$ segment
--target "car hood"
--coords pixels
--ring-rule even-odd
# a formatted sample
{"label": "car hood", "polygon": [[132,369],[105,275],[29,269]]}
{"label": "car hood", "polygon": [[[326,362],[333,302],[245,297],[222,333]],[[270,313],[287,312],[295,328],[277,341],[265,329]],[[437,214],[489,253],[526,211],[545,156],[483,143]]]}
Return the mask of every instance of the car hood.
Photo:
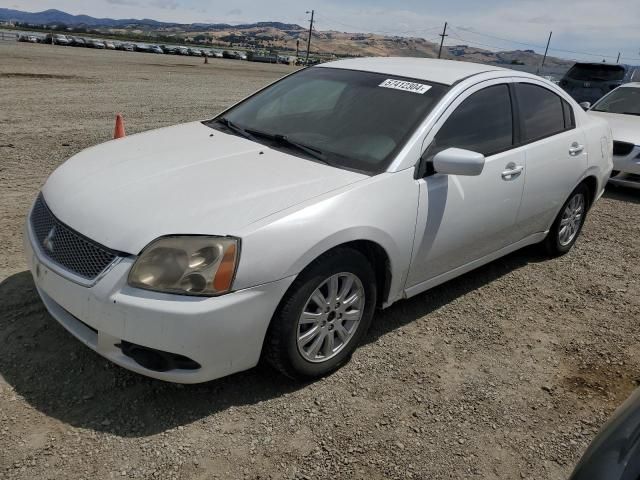
{"label": "car hood", "polygon": [[50,176],[43,188],[43,195],[50,209],[59,220],[86,236],[114,250],[137,254],[150,242],[160,236],[174,234],[234,235],[242,228],[262,218],[315,197],[367,178],[362,174],[325,165],[212,129],[198,122],[194,122],[147,132],[107,142],[80,152],[62,165]]}
{"label": "car hood", "polygon": [[640,145],[640,116],[591,111],[589,111],[588,115],[604,119],[609,123],[613,133],[613,140],[631,143],[636,145]]}

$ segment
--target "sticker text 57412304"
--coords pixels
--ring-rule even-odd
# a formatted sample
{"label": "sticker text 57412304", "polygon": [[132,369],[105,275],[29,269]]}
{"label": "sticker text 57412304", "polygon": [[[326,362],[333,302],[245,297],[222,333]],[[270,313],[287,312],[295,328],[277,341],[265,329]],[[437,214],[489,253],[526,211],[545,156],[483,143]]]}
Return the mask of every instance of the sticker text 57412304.
{"label": "sticker text 57412304", "polygon": [[401,80],[393,79],[387,79],[378,86],[381,87],[395,89],[414,93],[423,94],[429,90],[431,86],[423,84]]}

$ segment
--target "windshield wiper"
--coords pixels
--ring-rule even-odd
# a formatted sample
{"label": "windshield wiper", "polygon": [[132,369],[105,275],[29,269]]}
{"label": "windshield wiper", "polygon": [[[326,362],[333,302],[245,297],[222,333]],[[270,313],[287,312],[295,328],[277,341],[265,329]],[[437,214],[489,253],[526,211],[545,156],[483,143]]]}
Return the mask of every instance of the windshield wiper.
{"label": "windshield wiper", "polygon": [[253,135],[248,132],[244,129],[240,127],[224,116],[220,118],[215,121],[223,125],[237,134],[251,140],[254,140]]}
{"label": "windshield wiper", "polygon": [[328,165],[332,165],[326,158],[322,151],[297,142],[288,138],[287,136],[280,134],[272,134],[270,133],[247,129],[245,132],[255,137],[260,137],[272,140],[280,144],[297,149],[304,152],[310,156],[321,161]]}

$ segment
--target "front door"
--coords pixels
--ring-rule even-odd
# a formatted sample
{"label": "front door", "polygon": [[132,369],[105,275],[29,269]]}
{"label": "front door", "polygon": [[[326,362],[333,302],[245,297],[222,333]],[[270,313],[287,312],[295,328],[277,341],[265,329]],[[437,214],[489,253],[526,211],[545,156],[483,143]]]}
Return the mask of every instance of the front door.
{"label": "front door", "polygon": [[418,180],[420,193],[413,255],[406,288],[414,287],[501,249],[519,240],[514,230],[524,186],[526,159],[523,147],[515,148],[515,141],[512,103],[508,86],[503,80],[479,84],[452,103],[443,117],[434,128],[435,134],[423,156],[428,163],[438,152],[451,147],[461,148],[485,154],[485,167],[479,176],[446,175],[428,171],[425,177]]}

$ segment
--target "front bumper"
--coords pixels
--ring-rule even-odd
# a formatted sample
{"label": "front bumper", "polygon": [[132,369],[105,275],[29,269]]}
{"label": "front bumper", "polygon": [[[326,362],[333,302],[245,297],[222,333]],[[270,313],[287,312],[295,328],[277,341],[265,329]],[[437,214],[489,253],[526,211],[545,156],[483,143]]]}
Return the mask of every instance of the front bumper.
{"label": "front bumper", "polygon": [[[258,363],[265,334],[275,309],[295,277],[291,277],[217,297],[195,297],[165,294],[133,288],[127,285],[127,275],[135,259],[125,258],[115,265],[94,285],[89,287],[78,284],[55,272],[32,244],[30,230],[27,225],[24,244],[27,261],[40,297],[50,314],[73,335],[102,356],[125,368],[150,377],[177,383],[200,383],[251,368]],[[201,367],[194,370],[176,369],[157,371],[146,368],[125,354],[120,347],[124,342],[184,356],[198,363]]]}
{"label": "front bumper", "polygon": [[623,156],[615,155],[613,157],[613,170],[619,173],[609,179],[609,183],[616,185],[636,188],[640,188],[640,146],[635,146],[628,155]]}

